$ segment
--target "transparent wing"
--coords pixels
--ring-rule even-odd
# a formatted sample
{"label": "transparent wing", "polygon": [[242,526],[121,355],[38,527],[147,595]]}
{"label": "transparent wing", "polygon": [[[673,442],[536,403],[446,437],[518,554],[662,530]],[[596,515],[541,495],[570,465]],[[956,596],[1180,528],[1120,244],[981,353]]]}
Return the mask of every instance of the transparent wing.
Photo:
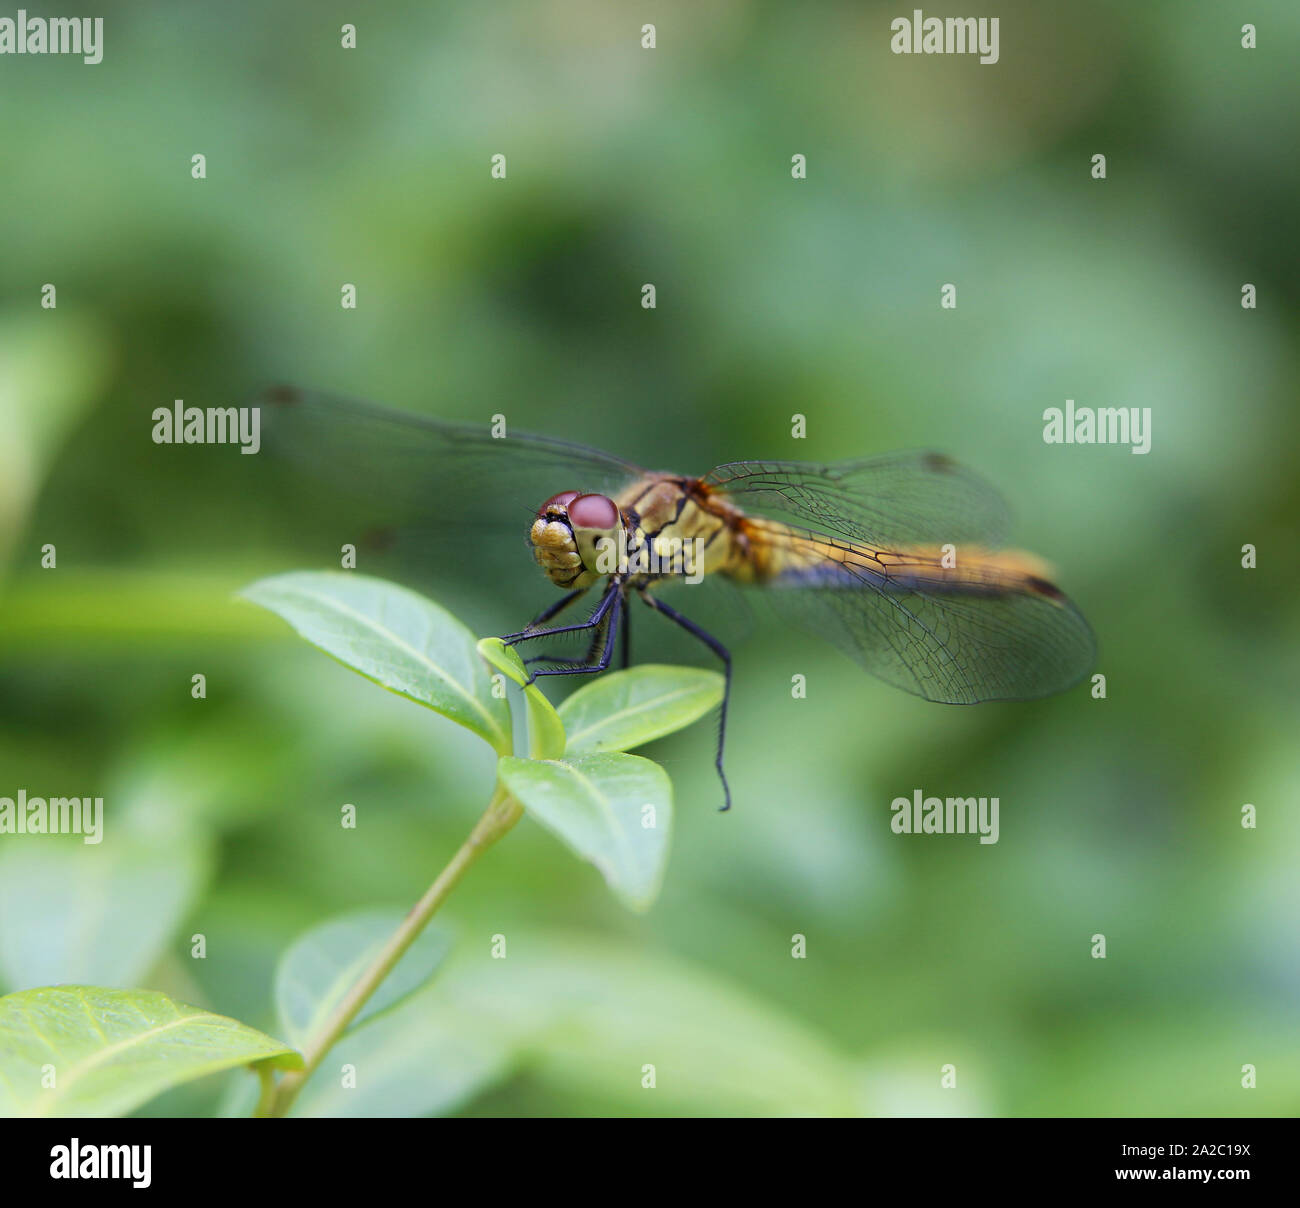
{"label": "transparent wing", "polygon": [[514,608],[535,611],[554,593],[530,555],[527,534],[540,503],[564,489],[611,494],[643,472],[630,462],[575,443],[507,429],[503,437],[494,437],[490,426],[450,423],[321,393],[279,387],[259,399],[263,451],[250,471],[271,476],[297,526],[308,526],[325,540],[356,543],[370,573],[397,575],[430,590],[472,581],[478,589],[501,593]]}
{"label": "transparent wing", "polygon": [[824,465],[795,462],[733,462],[716,467],[702,481],[732,496],[742,509],[878,548],[895,548],[906,545],[975,542],[994,549],[1004,544],[1009,525],[1009,512],[1002,498],[990,484],[940,453],[911,452]]}
{"label": "transparent wing", "polygon": [[892,581],[858,568],[849,568],[809,581],[797,575],[776,581],[765,595],[782,618],[837,645],[873,674],[898,687],[932,701],[960,704],[1037,698],[1061,691],[1076,683],[1096,662],[1096,643],[1088,623],[1069,600],[1045,583],[1043,590],[1024,583],[1004,590],[950,588],[923,584],[918,577]]}
{"label": "transparent wing", "polygon": [[524,531],[539,505],[558,491],[610,492],[644,472],[630,462],[575,443],[506,429],[505,436],[494,436],[489,426],[450,423],[325,394],[278,387],[260,400],[263,445],[276,454],[294,461],[338,491],[368,501],[375,516],[386,522],[446,521],[482,527],[507,517]]}
{"label": "transparent wing", "polygon": [[527,534],[541,502],[564,490],[612,494],[643,472],[630,462],[575,443],[518,432],[508,425],[504,436],[495,438],[489,425],[450,423],[322,393],[279,387],[255,401],[261,417],[262,454],[237,460],[235,474],[259,478],[278,499],[279,510],[268,527],[285,553],[310,564],[338,564],[340,546],[356,545],[358,571],[405,582],[474,617],[484,632],[514,630],[555,600],[558,590],[535,565]]}
{"label": "transparent wing", "polygon": [[[828,466],[750,461],[718,467],[704,480],[732,498],[754,521],[754,538],[790,552],[790,566],[764,593],[780,617],[839,646],[871,673],[900,688],[936,702],[959,703],[1037,698],[1066,689],[1088,672],[1096,658],[1095,636],[1075,606],[1039,574],[1032,556],[989,554],[1005,541],[1008,513],[998,493],[980,478],[938,454],[901,454]],[[943,567],[939,546],[954,544],[959,571]]]}

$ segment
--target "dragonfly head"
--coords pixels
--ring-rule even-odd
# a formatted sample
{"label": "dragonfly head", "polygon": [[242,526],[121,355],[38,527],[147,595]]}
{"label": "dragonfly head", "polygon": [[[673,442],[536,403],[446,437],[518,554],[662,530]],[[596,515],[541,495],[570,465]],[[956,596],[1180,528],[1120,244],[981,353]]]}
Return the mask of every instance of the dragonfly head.
{"label": "dragonfly head", "polygon": [[620,538],[625,527],[618,506],[607,496],[567,491],[551,497],[539,509],[529,534],[535,558],[553,583],[566,589],[588,586],[611,571],[599,568],[607,563],[606,550],[621,547]]}

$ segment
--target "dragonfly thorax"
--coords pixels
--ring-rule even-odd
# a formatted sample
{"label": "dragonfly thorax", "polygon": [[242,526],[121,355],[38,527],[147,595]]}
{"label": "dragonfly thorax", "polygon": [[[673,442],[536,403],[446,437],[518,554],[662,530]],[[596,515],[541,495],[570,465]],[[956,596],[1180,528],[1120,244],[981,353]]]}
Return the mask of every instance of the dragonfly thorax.
{"label": "dragonfly thorax", "polygon": [[535,559],[553,583],[562,588],[571,589],[589,586],[607,573],[597,569],[601,543],[617,542],[624,528],[623,517],[617,505],[606,496],[568,491],[552,496],[539,509],[529,534]]}

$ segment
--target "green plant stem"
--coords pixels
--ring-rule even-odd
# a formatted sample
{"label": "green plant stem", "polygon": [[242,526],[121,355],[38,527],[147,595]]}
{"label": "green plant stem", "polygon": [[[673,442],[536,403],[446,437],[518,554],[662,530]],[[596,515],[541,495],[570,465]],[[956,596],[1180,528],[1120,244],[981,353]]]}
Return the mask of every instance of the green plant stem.
{"label": "green plant stem", "polygon": [[522,814],[522,807],[499,785],[488,806],[466,840],[338,1006],[303,1048],[304,1067],[281,1078],[268,1102],[265,1094],[255,1114],[270,1117],[284,1116],[303,1086],[367,1001],[382,983],[446,899],[464,874],[482,852],[507,833]]}
{"label": "green plant stem", "polygon": [[268,1065],[262,1064],[254,1068],[260,1079],[261,1089],[258,1103],[253,1114],[257,1117],[267,1116],[276,1088],[276,1082],[273,1072]]}

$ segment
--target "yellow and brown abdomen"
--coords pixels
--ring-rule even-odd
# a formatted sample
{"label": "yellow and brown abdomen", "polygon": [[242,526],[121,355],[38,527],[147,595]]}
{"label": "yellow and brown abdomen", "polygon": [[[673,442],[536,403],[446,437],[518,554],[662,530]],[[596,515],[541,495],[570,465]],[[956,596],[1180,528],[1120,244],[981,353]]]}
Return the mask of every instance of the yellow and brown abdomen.
{"label": "yellow and brown abdomen", "polygon": [[1022,550],[992,550],[974,545],[951,545],[944,547],[909,547],[885,551],[857,544],[811,537],[763,524],[763,534],[753,542],[768,554],[762,560],[763,581],[812,586],[870,585],[887,589],[975,595],[1037,594],[1054,600],[1062,594],[1051,584],[1052,567],[1037,556]]}

